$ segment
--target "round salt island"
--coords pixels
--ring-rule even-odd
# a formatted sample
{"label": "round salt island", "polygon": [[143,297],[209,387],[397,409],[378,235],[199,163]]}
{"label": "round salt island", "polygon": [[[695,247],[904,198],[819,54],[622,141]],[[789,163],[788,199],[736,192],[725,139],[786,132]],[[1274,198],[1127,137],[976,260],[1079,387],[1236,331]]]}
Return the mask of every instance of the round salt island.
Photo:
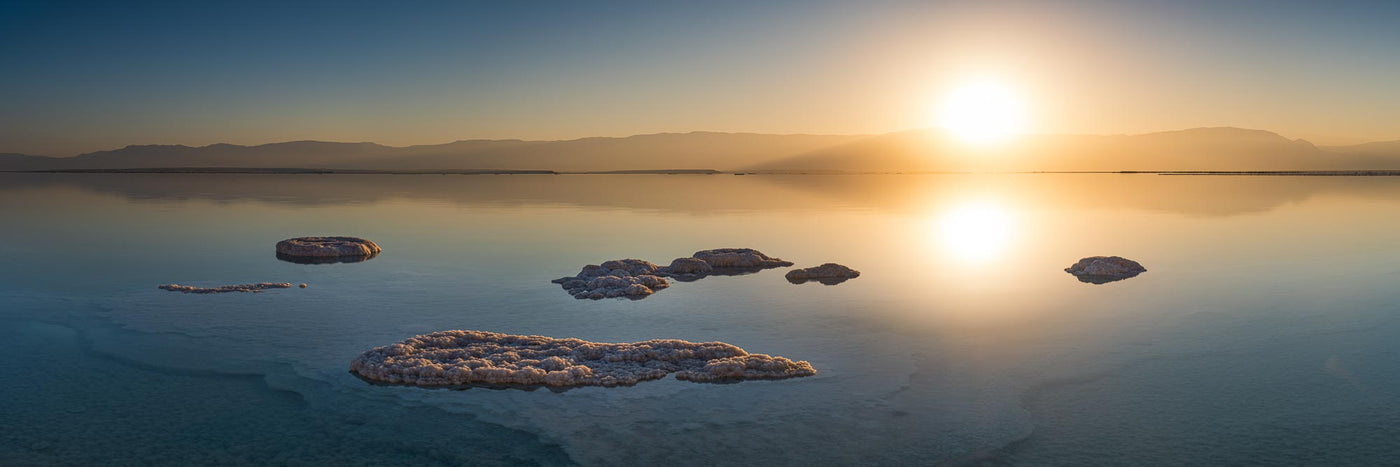
{"label": "round salt island", "polygon": [[282,260],[299,263],[322,263],[355,262],[364,261],[372,258],[381,252],[381,248],[373,242],[363,238],[343,236],[329,236],[325,237],[301,237],[284,240],[276,244],[277,257]]}
{"label": "round salt island", "polygon": [[1098,285],[1123,280],[1134,277],[1146,271],[1146,268],[1136,261],[1117,256],[1095,256],[1084,258],[1064,270],[1073,275],[1082,282]]}
{"label": "round salt island", "polygon": [[836,263],[826,263],[819,266],[792,270],[784,276],[792,284],[802,284],[809,281],[815,281],[824,285],[835,285],[860,276],[860,272]]}

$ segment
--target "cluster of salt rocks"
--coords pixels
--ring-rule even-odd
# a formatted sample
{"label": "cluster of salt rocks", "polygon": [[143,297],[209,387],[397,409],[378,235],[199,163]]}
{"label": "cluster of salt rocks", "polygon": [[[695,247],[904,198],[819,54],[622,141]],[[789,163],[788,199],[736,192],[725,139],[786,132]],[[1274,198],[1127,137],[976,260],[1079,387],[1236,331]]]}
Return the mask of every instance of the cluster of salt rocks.
{"label": "cluster of salt rocks", "polygon": [[[200,287],[177,284],[167,284],[158,286],[159,289],[184,293],[204,294],[238,292],[249,292],[256,293],[266,289],[283,289],[292,287],[292,283],[256,283],[252,284],[226,285],[215,287]],[[300,288],[306,288],[308,284],[300,284]]]}
{"label": "cluster of salt rocks", "polygon": [[599,265],[587,265],[576,275],[552,280],[562,286],[566,292],[578,299],[628,298],[640,300],[669,285],[668,278],[684,281],[693,281],[709,275],[731,275],[748,273],[769,268],[790,266],[794,263],[768,256],[754,249],[742,248],[725,248],[697,251],[692,257],[678,258],[665,267],[643,260],[635,259],[610,260]]}
{"label": "cluster of salt rocks", "polygon": [[449,330],[416,336],[399,343],[368,350],[351,362],[350,371],[365,379],[376,382],[434,387],[450,386],[549,386],[554,387],[631,385],[643,381],[659,379],[673,372],[678,379],[699,382],[717,382],[756,379],[780,379],[815,375],[817,371],[807,362],[760,354],[751,354],[738,347],[722,342],[697,343],[673,339],[657,339],[632,343],[596,343],[574,338],[556,338],[464,330]]}

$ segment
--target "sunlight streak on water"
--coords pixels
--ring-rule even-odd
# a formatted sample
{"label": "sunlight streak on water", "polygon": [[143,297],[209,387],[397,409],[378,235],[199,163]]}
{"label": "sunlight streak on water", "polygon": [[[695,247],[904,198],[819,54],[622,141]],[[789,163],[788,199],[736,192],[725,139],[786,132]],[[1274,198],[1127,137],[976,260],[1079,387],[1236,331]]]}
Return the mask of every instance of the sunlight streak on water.
{"label": "sunlight streak on water", "polygon": [[937,215],[934,220],[934,224],[942,250],[963,263],[973,265],[986,263],[1002,256],[1016,239],[1016,223],[1011,211],[995,201],[979,199],[959,203]]}

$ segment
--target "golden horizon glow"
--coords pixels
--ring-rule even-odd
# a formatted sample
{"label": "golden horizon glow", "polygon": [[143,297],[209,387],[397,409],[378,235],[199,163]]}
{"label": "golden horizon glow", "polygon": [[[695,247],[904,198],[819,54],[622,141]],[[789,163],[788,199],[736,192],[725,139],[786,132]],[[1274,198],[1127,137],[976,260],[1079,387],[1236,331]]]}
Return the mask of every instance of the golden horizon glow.
{"label": "golden horizon glow", "polygon": [[939,125],[965,142],[983,144],[1003,141],[1025,131],[1027,122],[1027,113],[1024,98],[1007,85],[996,81],[982,80],[963,84],[950,91],[941,103]]}

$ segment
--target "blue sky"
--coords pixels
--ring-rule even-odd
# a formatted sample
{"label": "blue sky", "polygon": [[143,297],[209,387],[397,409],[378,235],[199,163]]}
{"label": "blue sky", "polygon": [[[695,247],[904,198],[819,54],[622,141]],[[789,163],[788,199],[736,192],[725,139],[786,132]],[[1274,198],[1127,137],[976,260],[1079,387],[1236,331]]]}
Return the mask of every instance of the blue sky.
{"label": "blue sky", "polygon": [[961,80],[990,76],[1021,89],[1032,110],[1032,132],[1127,133],[1216,125],[1262,128],[1330,143],[1400,137],[1400,2],[725,2],[74,2],[0,2],[0,152],[65,155],[132,144],[258,143],[302,139],[418,144],[473,138],[545,139],[699,130],[793,133],[876,133],[929,126],[940,95]]}

